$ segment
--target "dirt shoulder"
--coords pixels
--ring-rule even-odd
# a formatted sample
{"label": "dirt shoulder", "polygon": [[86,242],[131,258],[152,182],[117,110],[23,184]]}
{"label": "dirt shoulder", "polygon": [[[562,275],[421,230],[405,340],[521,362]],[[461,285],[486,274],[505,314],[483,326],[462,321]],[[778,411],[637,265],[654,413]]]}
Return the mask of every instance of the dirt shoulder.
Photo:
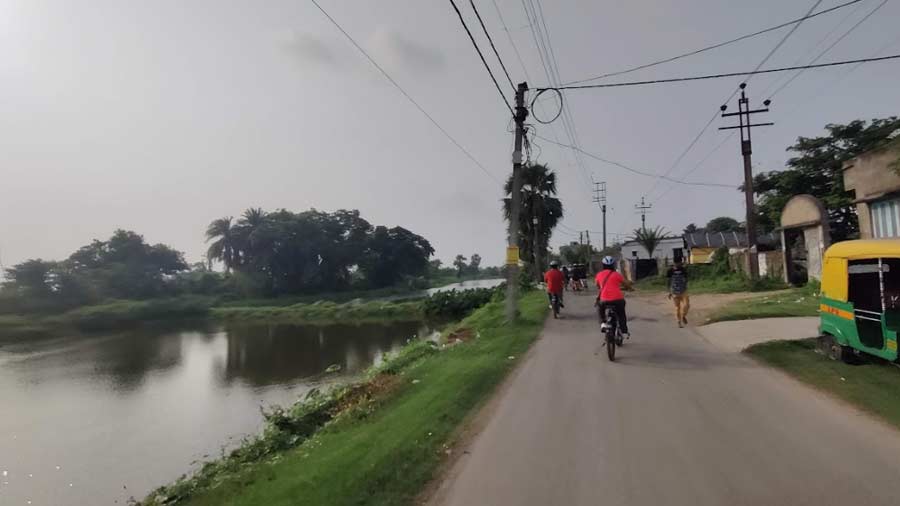
{"label": "dirt shoulder", "polygon": [[[758,297],[761,293],[747,292],[718,294],[712,293],[690,295],[690,307],[688,318],[691,325],[703,325],[708,321],[711,314],[718,309],[734,302]],[[654,306],[660,307],[661,312],[670,316],[674,322],[674,305],[667,297],[665,292],[636,291],[628,294],[627,297],[634,297]]]}

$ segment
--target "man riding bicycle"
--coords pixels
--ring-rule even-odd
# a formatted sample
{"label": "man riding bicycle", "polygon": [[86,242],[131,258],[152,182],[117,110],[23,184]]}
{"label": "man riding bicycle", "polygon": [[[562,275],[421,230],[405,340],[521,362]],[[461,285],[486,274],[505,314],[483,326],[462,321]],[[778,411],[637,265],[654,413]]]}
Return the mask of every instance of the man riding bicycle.
{"label": "man riding bicycle", "polygon": [[550,269],[545,273],[544,278],[547,288],[547,292],[551,307],[552,309],[553,295],[558,297],[560,307],[564,307],[563,303],[564,275],[559,269],[559,263],[555,260],[550,262]]}
{"label": "man riding bicycle", "polygon": [[630,337],[627,324],[627,317],[625,309],[625,300],[622,291],[622,286],[629,287],[630,283],[619,273],[615,269],[615,260],[612,256],[607,256],[602,259],[603,269],[595,276],[595,282],[598,288],[597,304],[602,325],[606,323],[605,318],[606,318],[605,311],[606,307],[612,307],[616,314],[623,337],[628,338]]}

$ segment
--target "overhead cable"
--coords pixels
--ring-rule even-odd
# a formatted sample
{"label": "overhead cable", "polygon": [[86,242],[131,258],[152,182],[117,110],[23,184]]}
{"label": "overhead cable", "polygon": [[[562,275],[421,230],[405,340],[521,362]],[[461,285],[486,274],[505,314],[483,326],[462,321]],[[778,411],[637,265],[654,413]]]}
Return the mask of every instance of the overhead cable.
{"label": "overhead cable", "polygon": [[804,21],[860,2],[865,0],[851,0],[851,1],[811,14],[772,27],[716,44],[664,59],[618,71],[599,75],[594,77],[564,83],[565,86],[598,80],[629,73],[681,59],[715,49],[767,33],[795,24],[798,24]]}
{"label": "overhead cable", "polygon": [[402,87],[357,43],[349,33],[342,28],[340,24],[323,9],[316,0],[310,0],[325,16],[357,49],[396,89],[411,103],[449,140],[489,177],[499,185],[502,183],[490,172],[442,126]]}

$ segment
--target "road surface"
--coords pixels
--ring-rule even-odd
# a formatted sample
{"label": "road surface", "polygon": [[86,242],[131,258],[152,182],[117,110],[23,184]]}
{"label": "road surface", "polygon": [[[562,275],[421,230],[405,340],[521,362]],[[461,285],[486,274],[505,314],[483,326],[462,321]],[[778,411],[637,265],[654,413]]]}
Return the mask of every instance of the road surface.
{"label": "road surface", "polygon": [[466,445],[429,502],[435,506],[664,505],[896,505],[900,499],[900,432],[748,358],[711,343],[693,328],[678,329],[668,313],[632,297],[627,304],[633,338],[618,350],[616,363],[608,363],[589,296],[568,295],[563,320],[549,320],[541,337],[475,425],[483,427]]}

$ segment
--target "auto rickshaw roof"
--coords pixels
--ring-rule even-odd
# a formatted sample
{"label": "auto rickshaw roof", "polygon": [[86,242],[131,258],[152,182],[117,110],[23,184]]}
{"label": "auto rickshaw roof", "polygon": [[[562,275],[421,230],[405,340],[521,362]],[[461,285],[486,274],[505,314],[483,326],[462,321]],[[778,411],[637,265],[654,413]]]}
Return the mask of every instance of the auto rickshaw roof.
{"label": "auto rickshaw roof", "polygon": [[866,240],[851,240],[836,243],[828,248],[825,253],[825,258],[845,258],[849,260],[857,260],[875,258],[900,258],[900,239],[870,239]]}

